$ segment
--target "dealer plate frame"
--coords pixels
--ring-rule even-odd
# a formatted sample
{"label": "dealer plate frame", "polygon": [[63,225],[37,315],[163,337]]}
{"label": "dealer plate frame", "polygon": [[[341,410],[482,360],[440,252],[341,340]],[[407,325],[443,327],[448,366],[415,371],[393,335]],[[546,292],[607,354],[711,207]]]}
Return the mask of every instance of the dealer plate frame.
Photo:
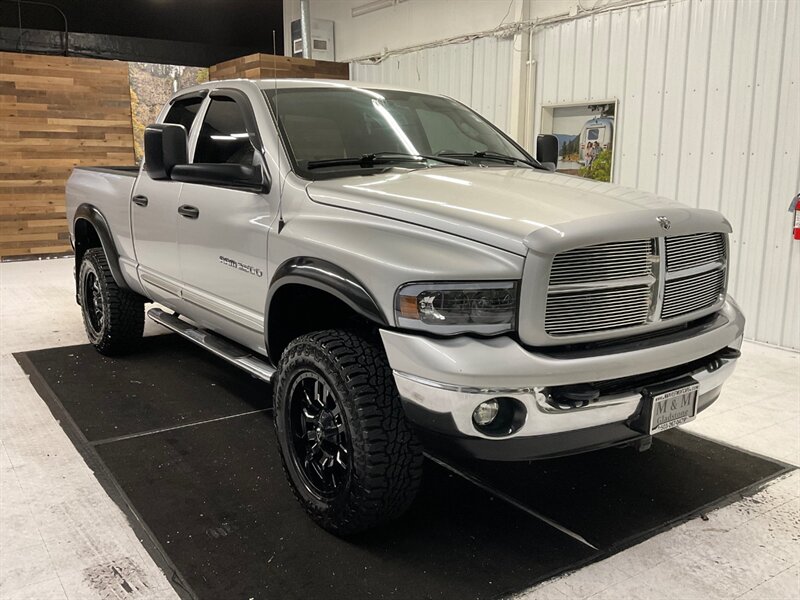
{"label": "dealer plate frame", "polygon": [[[689,376],[680,379],[642,389],[642,400],[641,409],[637,417],[630,425],[645,435],[656,435],[694,420],[699,412],[699,382]],[[653,425],[658,415],[656,408],[660,402],[666,402],[672,399],[688,396],[692,408],[689,414],[670,419],[659,425]]]}

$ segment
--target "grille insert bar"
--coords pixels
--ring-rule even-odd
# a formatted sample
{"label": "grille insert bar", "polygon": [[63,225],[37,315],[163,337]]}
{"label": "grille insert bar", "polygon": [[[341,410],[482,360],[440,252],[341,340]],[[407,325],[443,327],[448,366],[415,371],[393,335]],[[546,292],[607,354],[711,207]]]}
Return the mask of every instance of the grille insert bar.
{"label": "grille insert bar", "polygon": [[718,302],[724,292],[725,278],[725,269],[716,269],[680,279],[670,280],[665,283],[664,300],[661,315],[662,320],[676,317],[712,306]]}
{"label": "grille insert bar", "polygon": [[556,256],[551,269],[550,285],[614,280],[645,276],[650,274],[650,264],[647,259],[648,254],[652,252],[652,239],[607,243],[567,251]]}
{"label": "grille insert bar", "polygon": [[709,263],[726,261],[726,244],[725,233],[700,233],[688,235],[669,237],[665,238],[666,248],[666,272],[672,272],[684,270],[700,266]]}
{"label": "grille insert bar", "polygon": [[639,286],[634,288],[583,292],[570,292],[548,297],[545,319],[545,330],[552,335],[564,335],[634,326],[645,323],[649,316],[651,295],[649,286]]}

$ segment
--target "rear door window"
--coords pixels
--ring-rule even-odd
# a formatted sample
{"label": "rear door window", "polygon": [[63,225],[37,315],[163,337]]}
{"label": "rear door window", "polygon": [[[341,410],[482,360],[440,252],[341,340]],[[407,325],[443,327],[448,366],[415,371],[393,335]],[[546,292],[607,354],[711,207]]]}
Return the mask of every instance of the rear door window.
{"label": "rear door window", "polygon": [[253,166],[255,152],[250,140],[243,115],[243,108],[232,98],[225,96],[215,96],[211,100],[202,122],[196,146],[194,158],[194,163],[236,163],[248,166]]}
{"label": "rear door window", "polygon": [[203,101],[203,97],[194,96],[194,97],[183,99],[180,98],[173,102],[164,120],[164,123],[173,124],[181,124],[189,134],[193,123],[201,106]]}

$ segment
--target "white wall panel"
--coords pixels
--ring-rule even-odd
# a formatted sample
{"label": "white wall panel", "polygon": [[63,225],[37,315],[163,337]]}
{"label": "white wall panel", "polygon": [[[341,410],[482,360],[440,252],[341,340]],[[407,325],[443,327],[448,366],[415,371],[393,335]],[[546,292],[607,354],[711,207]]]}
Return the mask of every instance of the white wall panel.
{"label": "white wall panel", "polygon": [[704,150],[701,155],[703,176],[699,178],[698,207],[720,210],[721,206],[720,192],[724,176],[725,164],[727,157],[726,146],[732,90],[733,45],[736,24],[737,2],[721,2],[714,6],[713,28],[709,54],[708,85],[706,97],[704,127],[702,134],[704,142]]}
{"label": "white wall panel", "polygon": [[[560,71],[555,66],[560,64],[560,42],[562,27],[545,29],[543,33],[538,36],[544,38],[544,43],[540,46],[542,49],[542,54],[538,61],[538,67],[543,74],[542,100],[544,104],[552,104],[558,102],[558,84]],[[552,64],[555,68],[550,68]]]}
{"label": "white wall panel", "polygon": [[513,38],[486,37],[462,44],[455,44],[427,49],[391,57],[378,64],[351,64],[351,78],[356,81],[391,84],[450,96],[468,105],[504,130],[510,132],[510,110],[512,75],[512,54],[515,50]]}
{"label": "white wall panel", "polygon": [[666,46],[669,26],[670,6],[667,2],[648,7],[647,43],[645,47],[641,97],[642,101],[639,136],[638,164],[636,168],[636,187],[650,192],[656,192],[658,167],[662,127],[661,115],[664,109],[663,103],[664,79],[666,68],[665,59],[666,53],[647,51],[650,47]]}
{"label": "white wall panel", "polygon": [[663,0],[538,29],[534,36],[534,51],[538,66],[534,98],[537,134],[543,105],[619,98],[614,181],[667,196],[696,207],[720,209],[732,222],[730,290],[748,316],[747,336],[757,340],[800,349],[800,242],[791,240],[792,216],[786,209],[800,187],[800,56],[793,35],[800,30],[800,3],[792,0],[739,0],[735,1]]}
{"label": "white wall panel", "polygon": [[688,40],[691,6],[688,2],[669,3],[669,24],[667,40],[663,53],[665,57],[664,94],[664,103],[660,120],[661,133],[656,168],[656,192],[667,197],[676,198],[679,168],[681,155],[678,150],[682,144],[684,91],[686,87],[687,72],[689,63]]}
{"label": "white wall panel", "polygon": [[[596,53],[602,50],[594,47],[594,27],[591,19],[582,19],[575,22],[575,33],[574,38],[575,42],[574,75],[572,82],[571,97],[589,97],[591,85],[591,70],[595,57]],[[581,51],[585,47],[591,48],[592,52],[587,54]]]}
{"label": "white wall panel", "polygon": [[643,97],[644,93],[648,27],[649,5],[644,5],[629,10],[628,36],[626,64],[624,88],[624,94],[611,90],[612,96],[619,98],[624,98],[625,106],[621,109],[630,117],[618,120],[622,126],[617,130],[620,134],[619,153],[614,168],[620,178],[629,181],[631,186],[635,187],[638,174],[642,128]]}
{"label": "white wall panel", "polygon": [[697,184],[702,172],[705,138],[702,134],[708,105],[707,91],[708,59],[713,38],[712,20],[715,2],[694,2],[690,3],[688,47],[688,59],[685,77],[685,85],[681,112],[683,116],[682,125],[681,144],[685,150],[680,155],[677,186],[675,198],[693,206],[698,206]]}
{"label": "white wall panel", "polygon": [[[574,98],[573,92],[575,79],[576,37],[576,21],[570,21],[560,27],[559,48],[559,64],[563,65],[567,72],[571,76],[561,76],[565,74],[559,71],[558,76],[558,85],[556,93],[559,102],[565,102],[569,98]],[[581,58],[585,61],[588,53],[581,52]]]}
{"label": "white wall panel", "polygon": [[[607,95],[607,90],[610,66],[608,60],[611,44],[611,29],[610,24],[613,13],[602,13],[591,19],[584,19],[580,20],[590,29],[592,38],[592,55],[588,78],[590,82],[588,99],[605,99]],[[579,37],[583,38],[584,33],[579,32]]]}
{"label": "white wall panel", "polygon": [[[753,98],[754,111],[750,127],[750,151],[747,184],[744,190],[744,208],[742,220],[747,225],[742,228],[741,242],[738,247],[738,260],[740,272],[763,275],[774,241],[767,239],[769,216],[769,211],[762,210],[762,202],[748,202],[747,199],[768,199],[772,196],[775,173],[774,169],[779,137],[785,134],[777,131],[784,60],[788,52],[798,53],[797,47],[786,38],[786,21],[788,2],[765,2],[762,7],[759,34],[759,50],[756,59],[756,74]],[[762,313],[763,291],[745,278],[736,280],[735,292],[745,305],[753,308],[756,314]],[[788,197],[783,203],[784,214],[788,203]],[[763,328],[756,323],[755,332]],[[795,105],[795,109],[800,115],[800,106]],[[764,282],[772,286],[779,282]],[[799,304],[796,296],[794,304]],[[779,293],[776,287],[773,293]]]}
{"label": "white wall panel", "polygon": [[[785,320],[773,319],[763,319],[758,322],[755,336],[761,339],[779,338],[783,331],[796,332],[800,330],[800,310],[782,311],[789,304],[797,305],[800,301],[800,242],[789,239],[785,234],[785,214],[779,210],[769,211],[765,238],[771,246],[770,251],[764,253],[763,280],[776,282],[775,289],[761,285],[759,311],[765,315],[786,313]],[[797,115],[800,108],[800,52],[795,48],[785,47],[782,61],[781,84],[772,168],[770,196],[781,198],[800,190],[800,161],[797,154],[798,142],[800,138],[800,120]],[[790,2],[785,21],[788,33],[800,20],[800,3]],[[775,259],[784,256],[791,258],[787,276],[784,261]]]}

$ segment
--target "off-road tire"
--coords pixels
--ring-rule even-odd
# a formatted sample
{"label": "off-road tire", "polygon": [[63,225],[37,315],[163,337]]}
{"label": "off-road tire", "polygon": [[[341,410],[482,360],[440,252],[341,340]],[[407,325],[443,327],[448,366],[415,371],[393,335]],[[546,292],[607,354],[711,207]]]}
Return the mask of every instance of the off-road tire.
{"label": "off-road tire", "polygon": [[[84,253],[80,267],[78,281],[78,295],[87,336],[99,353],[106,355],[121,355],[135,350],[141,341],[144,328],[144,302],[142,297],[130,291],[119,288],[113,277],[104,252],[101,248],[91,248]],[[95,297],[99,303],[102,311],[102,320],[94,316]],[[87,287],[94,288],[94,282],[98,283],[95,295]]]}
{"label": "off-road tire", "polygon": [[[391,370],[381,347],[356,334],[339,330],[327,330],[304,335],[292,341],[283,354],[279,363],[274,384],[274,421],[285,473],[297,498],[312,519],[325,529],[337,535],[348,535],[369,529],[403,514],[413,502],[420,484],[423,459],[422,447],[405,416]],[[352,451],[348,474],[331,497],[322,498],[304,483],[302,468],[295,462],[290,445],[293,433],[287,407],[291,401],[289,395],[297,378],[307,377],[310,372],[327,382],[344,414]]]}

